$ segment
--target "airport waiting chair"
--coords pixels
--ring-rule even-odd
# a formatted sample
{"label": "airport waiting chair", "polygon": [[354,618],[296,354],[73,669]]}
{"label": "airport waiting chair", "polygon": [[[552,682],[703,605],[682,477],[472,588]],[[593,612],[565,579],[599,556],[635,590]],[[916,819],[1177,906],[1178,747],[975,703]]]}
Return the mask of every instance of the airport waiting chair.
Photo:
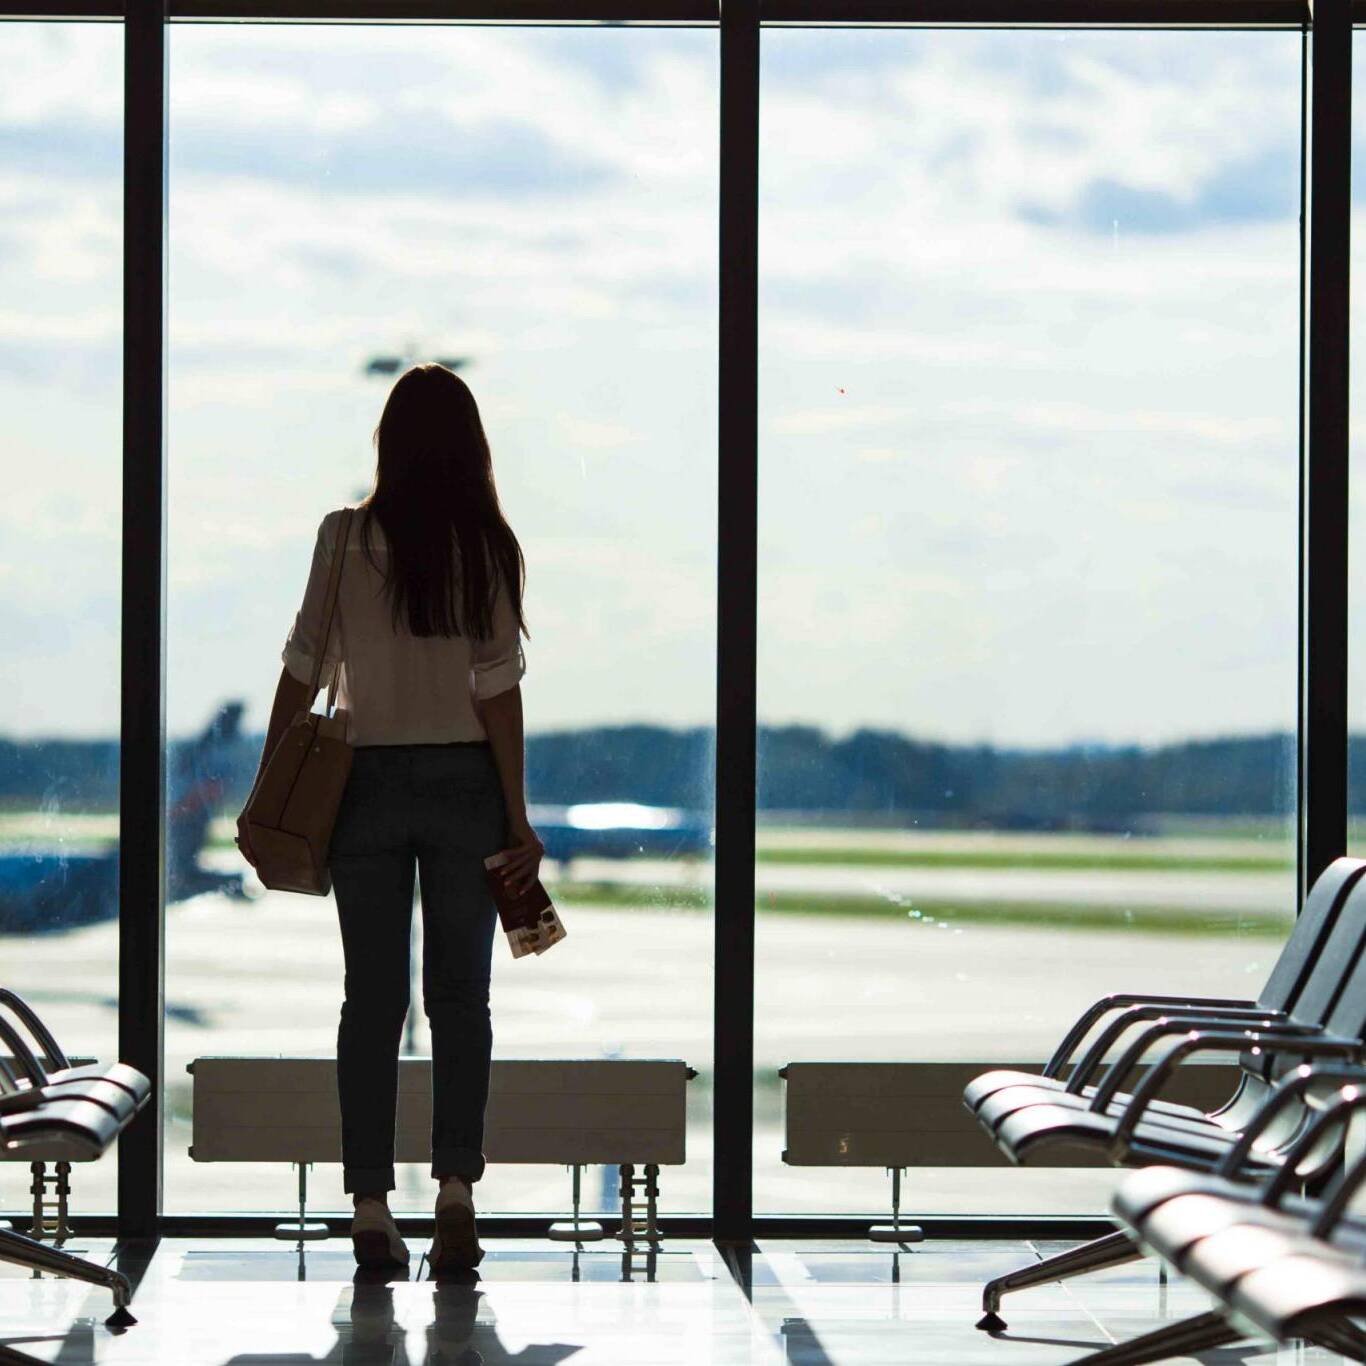
{"label": "airport waiting chair", "polygon": [[[1310,1057],[1352,1062],[1362,1053],[1366,1034],[1366,958],[1360,951],[1366,935],[1366,882],[1355,876],[1289,1017],[1179,1013],[1153,1021],[1085,1094],[1021,1086],[1003,1088],[977,1106],[978,1120],[1009,1159],[1025,1166],[1041,1153],[1076,1151],[1104,1155],[1118,1165],[1139,1166],[1160,1163],[1210,1171],[1236,1153],[1241,1177],[1254,1177],[1283,1165],[1286,1149],[1315,1114],[1320,1100],[1309,1086],[1280,1091],[1273,1105],[1266,1087]],[[1142,1253],[1128,1232],[1119,1231],[993,1280],[984,1287],[982,1329],[995,1332],[1006,1326],[998,1311],[1003,1294],[1137,1259]],[[1160,1103],[1160,1092],[1176,1068],[1198,1053],[1239,1052],[1241,1080],[1226,1104],[1208,1113]],[[1317,1180],[1338,1160],[1339,1151],[1325,1134],[1318,1148],[1297,1157],[1299,1174]],[[1174,1039],[1131,1095],[1119,1089],[1156,1044]]]}
{"label": "airport waiting chair", "polygon": [[123,1063],[74,1065],[37,1013],[12,989],[0,987],[0,1010],[8,1010],[23,1026],[41,1051],[46,1084],[52,1086],[80,1086],[91,1080],[104,1081],[127,1092],[140,1110],[150,1096],[150,1082],[144,1074]]}
{"label": "airport waiting chair", "polygon": [[[25,1160],[62,1161],[88,1161],[98,1157],[137,1111],[136,1104],[124,1090],[98,1078],[77,1085],[53,1086],[46,1084],[41,1065],[9,1023],[0,1019],[0,1040],[11,1049],[20,1069],[18,1074],[6,1063],[0,1071],[0,1111],[9,1121],[7,1133],[15,1150],[20,1139],[28,1140],[30,1130],[44,1134],[50,1155],[40,1160],[32,1155],[33,1142],[24,1143]],[[13,1158],[13,1150],[3,1155]]]}
{"label": "airport waiting chair", "polygon": [[[976,1109],[977,1120],[1012,1161],[1026,1165],[1040,1145],[1055,1150],[1061,1145],[1117,1148],[1186,1148],[1217,1159],[1262,1102],[1267,1084],[1293,1065],[1297,1056],[1352,1057],[1366,1032],[1366,881],[1359,881],[1351,891],[1297,1005],[1288,1017],[1266,1014],[1234,1017],[1176,1012],[1158,1017],[1112,1062],[1085,1093],[1020,1086],[1003,1088]],[[1197,1053],[1239,1051],[1240,1078],[1234,1093],[1222,1106],[1206,1113],[1168,1105],[1157,1109],[1160,1090],[1174,1067]],[[1156,1046],[1172,1038],[1178,1040],[1131,1094],[1120,1089]],[[1301,1117],[1287,1112],[1262,1137],[1265,1148],[1291,1137]]]}
{"label": "airport waiting chair", "polygon": [[[1279,1027],[1317,1032],[1327,1027],[1349,974],[1366,943],[1366,880],[1359,876],[1366,863],[1343,859],[1334,864],[1316,883],[1290,941],[1300,941],[1293,958],[1299,964],[1293,989],[1266,993],[1274,1002],[1249,1008],[1211,1009],[1200,1005],[1174,1008],[1134,1007],[1121,1013],[1100,1033],[1063,1084],[1039,1084],[1038,1080],[998,1087],[975,1104],[974,1115],[987,1132],[996,1133],[1010,1116],[1040,1103],[1090,1110],[1104,1086],[1107,1108],[1126,1106],[1132,1097],[1099,1077],[1111,1048],[1135,1025],[1147,1025],[1146,1041],[1157,1041],[1153,1030],[1173,1034],[1187,1028],[1224,1024],[1236,1027]],[[1212,1113],[1154,1098],[1146,1111],[1148,1119],[1203,1126],[1211,1119],[1223,1128],[1237,1130],[1258,1107],[1273,1076],[1271,1056],[1247,1052],[1242,1059],[1236,1093]],[[1286,978],[1274,969],[1268,984]],[[1358,864],[1357,869],[1339,868],[1344,864]],[[1277,970],[1288,956],[1283,950]]]}
{"label": "airport waiting chair", "polygon": [[[1164,1017],[1289,1018],[1297,1007],[1320,1019],[1333,1003],[1316,999],[1309,989],[1316,970],[1338,953],[1351,950],[1352,936],[1360,927],[1338,929],[1339,918],[1351,890],[1366,870],[1366,860],[1345,857],[1335,860],[1316,881],[1259,995],[1254,999],[1206,998],[1124,993],[1106,995],[1087,1009],[1069,1029],[1040,1074],[995,1068],[976,1077],[965,1090],[964,1103],[975,1114],[1001,1091],[1022,1086],[1089,1097],[1094,1091],[1095,1072],[1111,1046],[1136,1024]],[[1240,1095],[1225,1118],[1235,1123],[1255,1108],[1265,1089],[1254,1083],[1246,1095]],[[1153,1113],[1167,1112],[1194,1118],[1202,1112],[1160,1101],[1153,1105]],[[1319,994],[1332,988],[1331,977],[1321,975],[1316,983]],[[1084,1042],[1098,1029],[1099,1034],[1085,1054],[1078,1057]]]}
{"label": "airport waiting chair", "polygon": [[1300,1136],[1282,1167],[1258,1186],[1236,1181],[1236,1159],[1230,1159],[1211,1175],[1156,1165],[1130,1175],[1116,1193],[1112,1206],[1116,1219],[1142,1247],[1197,1283],[1216,1300],[1214,1309],[1086,1356],[1084,1366],[1135,1366],[1231,1344],[1245,1337],[1265,1336],[1283,1343],[1301,1339],[1356,1360],[1366,1360],[1366,1337],[1351,1320],[1366,1313],[1366,1220],[1349,1212],[1349,1205],[1366,1179],[1366,1156],[1345,1170],[1332,1192],[1316,1200],[1295,1191],[1296,1156],[1313,1148],[1330,1130],[1345,1131],[1352,1115],[1366,1105],[1366,1069],[1307,1069],[1282,1086],[1342,1086]]}
{"label": "airport waiting chair", "polygon": [[[34,1234],[44,1231],[44,1166],[56,1162],[59,1199],[55,1239],[66,1237],[66,1178],[70,1163],[95,1161],[102,1157],[150,1097],[150,1084],[144,1075],[125,1064],[74,1066],[35,1011],[11,990],[0,988],[0,1003],[9,1013],[0,1012],[0,1045],[14,1062],[0,1056],[0,1160],[27,1162],[35,1169]],[[0,1228],[0,1261],[110,1289],[115,1307],[106,1324],[122,1329],[136,1322],[128,1310],[132,1286],[125,1275],[24,1234]],[[42,1053],[41,1059],[10,1016],[19,1020]]]}
{"label": "airport waiting chair", "polygon": [[[37,1152],[49,1152],[55,1147],[67,1152],[83,1154],[79,1160],[93,1160],[105,1152],[127,1122],[114,1121],[109,1112],[92,1102],[51,1099],[18,1089],[0,1098],[0,1158],[26,1160]],[[0,1261],[110,1289],[115,1307],[105,1324],[120,1330],[136,1323],[128,1308],[133,1290],[126,1275],[23,1234],[0,1227]],[[14,1072],[5,1064],[0,1067],[0,1078],[14,1082]]]}
{"label": "airport waiting chair", "polygon": [[[27,1160],[33,1175],[33,1219],[29,1232],[35,1239],[49,1234],[58,1243],[69,1236],[69,1182],[71,1163],[95,1161],[150,1098],[150,1084],[143,1074],[125,1064],[74,1066],[36,1012],[11,989],[0,988],[0,1043],[15,1061],[0,1073],[0,1111],[9,1115],[10,1147],[0,1150],[0,1160]],[[55,1201],[45,1200],[48,1186],[54,1187]],[[13,1021],[18,1019],[30,1037],[26,1039]],[[30,1047],[29,1038],[37,1045],[42,1057]],[[46,1169],[49,1163],[56,1167],[50,1176]]]}

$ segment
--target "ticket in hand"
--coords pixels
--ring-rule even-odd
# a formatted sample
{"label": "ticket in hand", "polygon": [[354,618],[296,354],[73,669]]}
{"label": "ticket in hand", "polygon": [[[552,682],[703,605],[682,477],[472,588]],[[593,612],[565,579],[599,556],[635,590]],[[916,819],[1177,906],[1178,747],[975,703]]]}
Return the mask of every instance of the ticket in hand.
{"label": "ticket in hand", "polygon": [[548,895],[539,879],[521,893],[514,892],[507,884],[502,869],[510,860],[505,850],[484,859],[485,875],[514,958],[519,958],[530,953],[539,954],[566,937],[566,931]]}

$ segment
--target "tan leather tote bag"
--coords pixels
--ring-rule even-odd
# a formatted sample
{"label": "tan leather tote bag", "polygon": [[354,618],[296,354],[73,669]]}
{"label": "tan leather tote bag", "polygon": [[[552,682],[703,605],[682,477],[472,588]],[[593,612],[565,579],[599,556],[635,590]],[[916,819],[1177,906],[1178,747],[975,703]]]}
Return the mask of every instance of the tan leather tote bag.
{"label": "tan leather tote bag", "polygon": [[[333,668],[325,713],[301,712],[293,720],[259,774],[244,810],[249,845],[257,875],[268,889],[327,896],[332,886],[326,858],[333,828],[351,767],[352,749],[346,740],[346,711],[334,709],[340,664]],[[320,686],[322,665],[332,630],[340,579],[354,510],[344,510],[323,606],[309,699],[310,708]]]}

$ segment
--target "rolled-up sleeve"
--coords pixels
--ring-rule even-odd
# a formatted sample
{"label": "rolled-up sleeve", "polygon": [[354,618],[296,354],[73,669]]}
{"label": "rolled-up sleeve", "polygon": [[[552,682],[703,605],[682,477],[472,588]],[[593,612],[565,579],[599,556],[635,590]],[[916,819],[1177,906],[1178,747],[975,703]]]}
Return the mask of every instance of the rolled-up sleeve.
{"label": "rolled-up sleeve", "polygon": [[[302,602],[282,652],[282,661],[292,676],[304,684],[311,683],[321,631],[321,619],[335,544],[339,514],[329,513],[319,526],[309,575]],[[340,661],[343,655],[341,610],[339,604],[323,662],[322,679],[326,679],[328,671]]]}
{"label": "rolled-up sleeve", "polygon": [[492,634],[486,639],[471,638],[472,690],[475,697],[482,700],[506,691],[517,685],[526,672],[526,665],[519,628],[506,587],[500,579],[494,601],[492,616]]}

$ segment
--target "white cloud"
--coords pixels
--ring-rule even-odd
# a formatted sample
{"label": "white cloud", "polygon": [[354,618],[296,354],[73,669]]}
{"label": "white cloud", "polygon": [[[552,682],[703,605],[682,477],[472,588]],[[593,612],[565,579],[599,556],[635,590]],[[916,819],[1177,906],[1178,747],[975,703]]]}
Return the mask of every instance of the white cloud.
{"label": "white cloud", "polygon": [[0,85],[0,126],[21,129],[40,129],[56,120],[87,120],[99,124],[116,124],[122,117],[122,85],[109,79],[121,54],[122,26],[117,24],[6,23],[3,38],[5,80]]}
{"label": "white cloud", "polygon": [[599,451],[611,451],[632,444],[640,439],[640,434],[621,424],[564,414],[559,420],[559,426],[569,443],[586,450]]}
{"label": "white cloud", "polygon": [[906,421],[911,414],[903,408],[842,404],[834,407],[805,409],[778,414],[772,419],[771,430],[777,434],[800,436],[817,436],[832,432],[886,426]]}
{"label": "white cloud", "polygon": [[[1299,111],[1297,35],[828,34],[781,31],[765,35],[761,233],[761,710],[766,719],[894,725],[937,736],[1039,742],[1083,735],[1134,738],[1293,724],[1298,250],[1294,217],[1195,220],[1170,233],[1093,232],[1075,213],[1105,179],[1196,206],[1212,181],[1263,156],[1293,156]],[[172,730],[196,726],[223,685],[249,690],[259,722],[321,510],[365,486],[382,386],[358,374],[367,355],[408,345],[471,356],[505,501],[529,553],[533,719],[542,726],[632,717],[703,721],[714,691],[716,50],[714,33],[179,25],[172,33],[170,541]],[[40,602],[56,560],[66,602],[103,603],[117,571],[117,372],[93,388],[66,375],[73,354],[116,337],[120,227],[116,178],[93,187],[85,143],[76,135],[41,160],[1,167],[0,347],[33,348],[43,386],[10,377],[6,463],[20,462],[31,489],[5,524],[0,596]],[[117,128],[118,47],[48,44],[11,25],[0,36],[27,74],[0,92],[0,129],[33,140],[63,119]],[[387,174],[405,129],[464,145],[521,148],[462,177]],[[75,639],[27,682],[16,725],[77,713]],[[521,154],[539,167],[535,184],[517,178]]]}

